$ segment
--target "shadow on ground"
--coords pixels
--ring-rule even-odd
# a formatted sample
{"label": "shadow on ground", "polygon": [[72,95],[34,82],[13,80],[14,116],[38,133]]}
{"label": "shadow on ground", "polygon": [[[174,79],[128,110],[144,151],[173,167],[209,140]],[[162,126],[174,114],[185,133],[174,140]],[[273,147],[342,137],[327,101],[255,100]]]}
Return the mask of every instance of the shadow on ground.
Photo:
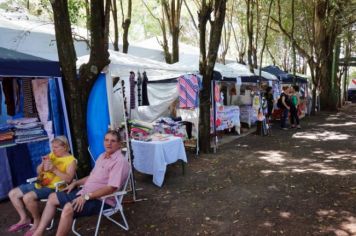
{"label": "shadow on ground", "polygon": [[[302,120],[303,129],[283,131],[278,129],[278,123],[273,126],[273,135],[268,137],[250,135],[220,146],[216,154],[201,155],[197,158],[191,153],[184,177],[179,163],[168,166],[164,187],[160,188],[153,186],[151,176],[135,173],[138,187],[144,189],[138,192],[138,196],[149,200],[133,203],[129,203],[124,206],[130,229],[127,233],[104,219],[101,230],[101,235],[271,235],[330,235],[347,236],[356,235],[356,105],[349,105],[337,113],[322,113],[314,117],[308,117]],[[0,205],[0,235],[6,235],[6,227],[17,220],[8,201]],[[83,235],[94,235],[95,218],[79,219],[78,225]],[[45,235],[55,235],[51,230]]]}

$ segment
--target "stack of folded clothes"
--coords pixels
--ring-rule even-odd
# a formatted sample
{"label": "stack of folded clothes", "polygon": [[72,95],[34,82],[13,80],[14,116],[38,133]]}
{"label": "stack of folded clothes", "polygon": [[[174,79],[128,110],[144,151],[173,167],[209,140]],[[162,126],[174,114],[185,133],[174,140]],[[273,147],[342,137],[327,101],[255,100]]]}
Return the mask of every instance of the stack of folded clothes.
{"label": "stack of folded clothes", "polygon": [[153,125],[147,122],[136,120],[131,120],[129,121],[131,129],[129,130],[131,131],[130,134],[131,138],[138,140],[147,140],[147,142],[150,138],[149,136],[152,134],[153,130]]}
{"label": "stack of folded clothes", "polygon": [[39,122],[37,118],[18,118],[20,119],[8,120],[8,123],[13,124],[15,128],[15,142],[18,144],[32,142],[45,140],[49,139],[44,129],[43,128],[43,123]]}
{"label": "stack of folded clothes", "polygon": [[174,135],[174,136],[183,138],[183,139],[187,137],[187,135],[185,127],[182,123],[182,121],[175,121],[172,119],[168,117],[163,117],[156,120],[155,123],[154,127],[155,133],[169,134]]}
{"label": "stack of folded clothes", "polygon": [[14,145],[15,144],[14,135],[14,131],[13,133],[14,126],[10,124],[1,124],[0,127],[0,146],[2,147],[10,145]]}

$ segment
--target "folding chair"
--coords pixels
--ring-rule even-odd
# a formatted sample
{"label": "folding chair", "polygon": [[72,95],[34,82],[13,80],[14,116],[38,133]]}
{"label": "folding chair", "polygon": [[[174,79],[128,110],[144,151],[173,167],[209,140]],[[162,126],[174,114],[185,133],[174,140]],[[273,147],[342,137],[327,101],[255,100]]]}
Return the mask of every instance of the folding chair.
{"label": "folding chair", "polygon": [[[61,188],[62,188],[68,185],[67,184],[65,181],[59,181],[54,183],[55,188],[55,192],[59,192]],[[33,183],[37,181],[38,177],[34,177],[26,180],[27,183]],[[50,230],[53,228],[54,222],[54,217],[51,221],[50,225],[45,229]],[[42,199],[39,201],[46,203],[48,199]],[[76,172],[73,180],[76,179],[78,179],[77,174]],[[57,210],[61,211],[60,207],[59,209],[58,207]],[[77,164],[77,159],[75,159],[75,160]]]}
{"label": "folding chair", "polygon": [[[128,185],[130,179],[130,175],[132,174],[130,167],[130,170],[126,180],[124,184],[121,189],[112,194],[108,195],[105,196],[101,198],[102,203],[98,218],[96,227],[95,236],[99,235],[98,234],[102,216],[104,216],[109,220],[116,224],[116,225],[121,227],[127,231],[129,228],[125,215],[124,215],[122,203],[124,195],[127,193],[126,189]],[[114,197],[115,199],[115,206],[111,207],[107,209],[104,209],[105,200],[110,197]],[[117,213],[120,213],[123,223],[121,223],[118,221],[112,218],[112,216]],[[76,219],[74,219],[72,226],[72,231],[75,235],[80,236],[81,236],[75,229]]]}
{"label": "folding chair", "polygon": [[[68,184],[64,181],[60,181],[55,183],[54,184],[55,188],[55,192],[58,192],[62,186],[66,186]],[[35,177],[32,177],[34,178],[27,179],[26,182],[29,183],[34,183],[39,178]],[[51,221],[50,225],[45,229],[50,230],[53,228],[54,222],[54,217]],[[46,203],[48,199],[42,199],[39,201]]]}

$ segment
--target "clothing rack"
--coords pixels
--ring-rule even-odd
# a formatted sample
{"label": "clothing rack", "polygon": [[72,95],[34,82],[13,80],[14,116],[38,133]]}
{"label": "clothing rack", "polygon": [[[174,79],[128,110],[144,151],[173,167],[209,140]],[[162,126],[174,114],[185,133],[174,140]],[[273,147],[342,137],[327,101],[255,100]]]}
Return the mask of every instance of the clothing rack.
{"label": "clothing rack", "polygon": [[125,95],[125,81],[121,79],[121,89],[118,90],[121,92],[122,98],[123,104],[122,102],[123,110],[124,123],[125,129],[126,147],[127,151],[126,154],[130,163],[131,168],[130,183],[131,188],[133,197],[133,202],[147,200],[147,198],[142,198],[138,199],[137,196],[137,191],[142,189],[137,189],[136,187],[134,174],[133,165],[133,158],[131,146],[129,123],[128,122],[130,112],[127,110],[131,108],[127,108],[127,98]]}

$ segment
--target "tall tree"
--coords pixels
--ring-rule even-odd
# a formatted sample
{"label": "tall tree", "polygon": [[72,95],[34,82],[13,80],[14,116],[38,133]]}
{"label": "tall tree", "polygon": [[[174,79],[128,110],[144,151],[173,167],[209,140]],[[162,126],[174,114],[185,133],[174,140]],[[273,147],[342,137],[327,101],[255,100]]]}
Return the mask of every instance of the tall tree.
{"label": "tall tree", "polygon": [[[172,64],[179,61],[179,40],[181,28],[180,20],[181,16],[181,12],[183,0],[160,0],[161,6],[161,16],[160,18],[155,15],[145,1],[143,0],[144,5],[145,5],[147,10],[150,12],[151,16],[159,22],[160,27],[162,31],[162,35],[163,39],[160,43],[163,49],[165,56],[166,63]],[[171,45],[172,51],[170,51],[169,41],[171,41]]]}
{"label": "tall tree", "polygon": [[79,174],[84,176],[90,169],[90,165],[89,156],[87,151],[86,110],[89,93],[98,75],[105,66],[109,64],[108,41],[110,10],[110,0],[91,0],[90,5],[91,15],[90,20],[91,42],[91,48],[89,62],[81,66],[79,72],[79,80],[76,71],[76,53],[74,47],[71,29],[71,24],[69,19],[68,4],[67,0],[56,1],[52,0],[51,3],[53,9],[55,30],[59,60],[63,75],[63,83],[65,91],[65,98],[70,119],[70,124],[73,137],[74,155],[78,158]]}
{"label": "tall tree", "polygon": [[129,32],[129,28],[131,23],[132,7],[132,0],[128,0],[127,5],[127,12],[126,17],[124,13],[123,0],[120,0],[122,16],[123,24],[122,22],[123,34],[123,53],[128,53],[129,43],[128,38]]}
{"label": "tall tree", "polygon": [[227,4],[226,16],[226,20],[223,26],[222,36],[221,43],[221,52],[219,56],[218,61],[222,63],[222,64],[226,64],[225,62],[226,56],[229,50],[233,24],[232,24],[234,12],[234,7],[235,5],[233,1],[232,0],[231,4]]}
{"label": "tall tree", "polygon": [[275,0],[270,0],[268,9],[268,13],[265,28],[264,30],[263,43],[260,56],[259,71],[259,77],[261,77],[261,73],[262,73],[261,69],[262,67],[263,55],[265,48],[267,40],[268,33],[268,29],[270,18],[271,13],[272,5],[274,1]]}
{"label": "tall tree", "polygon": [[253,73],[253,31],[253,22],[254,16],[253,11],[254,5],[253,1],[255,0],[247,0],[246,4],[247,4],[246,10],[247,24],[248,45],[247,55],[249,68],[252,73]]}
{"label": "tall tree", "polygon": [[[303,12],[311,8],[311,12],[307,14],[300,14],[298,22],[302,25],[299,29],[307,29],[303,33],[299,32],[298,37],[292,35],[291,31],[282,23],[281,10],[281,2],[278,0],[278,20],[274,19],[283,33],[294,45],[299,54],[306,58],[309,65],[314,86],[313,93],[313,100],[315,102],[316,88],[320,88],[321,109],[333,110],[337,109],[338,97],[333,88],[332,73],[333,51],[337,36],[341,33],[343,28],[355,22],[355,4],[352,4],[352,0],[342,0],[338,1],[326,0],[302,1],[302,7],[298,8]],[[308,42],[308,44],[303,44],[303,40]],[[313,106],[316,104],[313,102]]]}
{"label": "tall tree", "polygon": [[114,39],[113,46],[115,51],[119,51],[119,34],[118,21],[118,17],[117,4],[116,0],[112,0],[111,6],[111,10],[113,19],[114,29]]}
{"label": "tall tree", "polygon": [[[200,74],[203,76],[203,89],[200,94],[200,121],[199,134],[201,151],[205,153],[210,152],[210,138],[208,140],[205,138],[210,137],[210,124],[211,96],[211,82],[213,78],[213,73],[216,60],[221,39],[221,35],[224,22],[225,19],[226,5],[227,0],[202,0],[201,3],[197,2],[199,9],[198,13],[199,25],[200,52],[199,67]],[[207,27],[208,21],[210,24],[210,30],[208,46],[206,41]]]}

